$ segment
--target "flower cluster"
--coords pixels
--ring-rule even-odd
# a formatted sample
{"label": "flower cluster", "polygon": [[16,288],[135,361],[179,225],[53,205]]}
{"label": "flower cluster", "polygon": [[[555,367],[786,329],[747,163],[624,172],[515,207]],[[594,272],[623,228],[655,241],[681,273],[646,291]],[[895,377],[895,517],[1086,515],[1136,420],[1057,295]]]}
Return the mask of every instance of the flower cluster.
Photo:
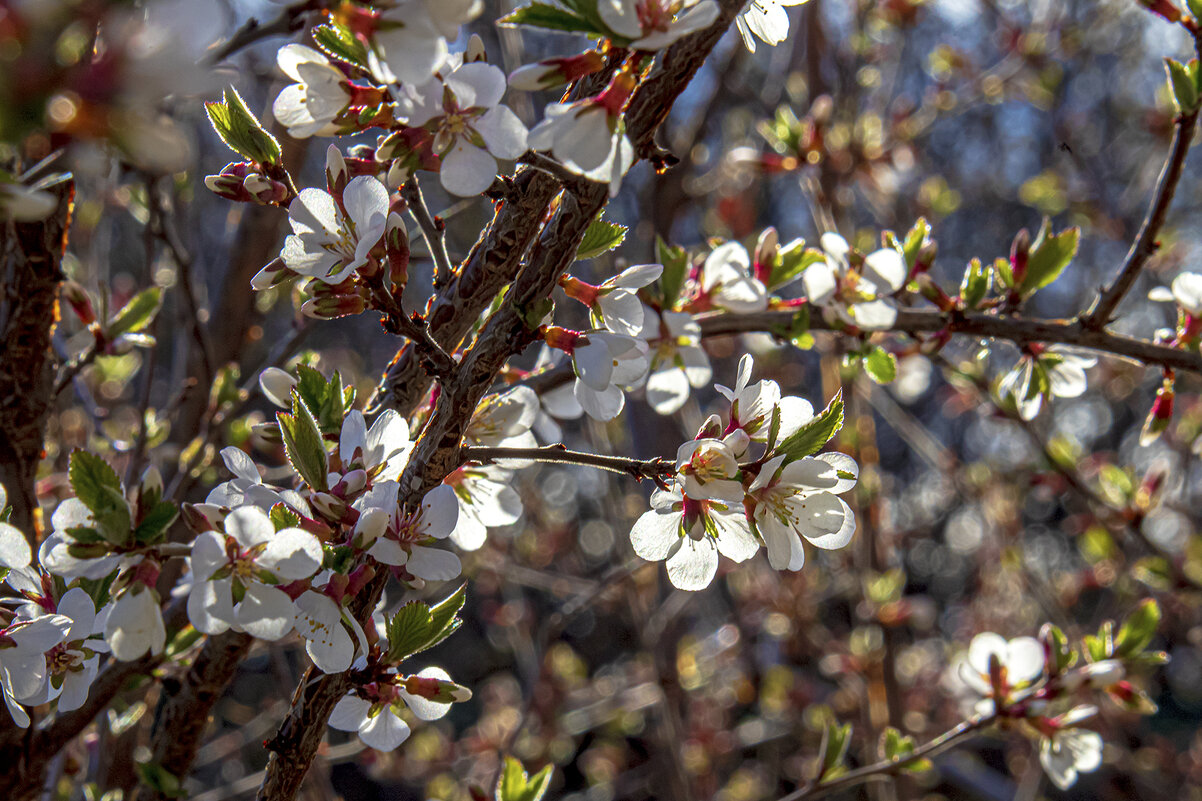
{"label": "flower cluster", "polygon": [[651,497],[652,509],[636,520],[630,538],[637,554],[647,560],[665,560],[670,581],[680,589],[697,590],[708,586],[716,574],[720,555],[739,563],[748,560],[764,545],[772,568],[800,571],[805,559],[803,541],[822,549],[839,549],[849,542],[856,528],[853,510],[838,495],[854,488],[859,470],[853,459],[837,452],[811,456],[834,434],[841,411],[836,405],[816,417],[809,403],[797,397],[781,397],[779,385],[769,379],[751,383],[752,358],[743,356],[734,388],[719,388],[731,405],[727,423],[711,416],[694,439],[678,449],[674,475]]}

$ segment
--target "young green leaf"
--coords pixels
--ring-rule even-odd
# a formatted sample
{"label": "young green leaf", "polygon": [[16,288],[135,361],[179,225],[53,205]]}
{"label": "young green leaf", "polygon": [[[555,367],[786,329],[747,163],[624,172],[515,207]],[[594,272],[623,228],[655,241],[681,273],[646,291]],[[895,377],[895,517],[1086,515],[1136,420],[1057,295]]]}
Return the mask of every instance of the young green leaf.
{"label": "young green leaf", "polygon": [[113,468],[99,456],[83,450],[76,450],[71,455],[68,468],[68,477],[75,495],[91,512],[98,531],[105,540],[116,545],[125,545],[130,541],[132,522],[129,506],[121,489],[120,480]]}
{"label": "young green leaf", "polygon": [[394,616],[385,621],[389,646],[388,657],[394,663],[433,647],[455,631],[462,622],[456,617],[465,602],[465,584],[447,598],[431,607],[420,601],[414,601],[404,605]]}
{"label": "young green leaf", "polygon": [[658,262],[663,265],[664,269],[658,283],[662,296],[663,309],[668,310],[674,309],[678,302],[688,276],[689,266],[689,260],[688,253],[682,248],[670,245],[657,236],[656,247]]}
{"label": "young green leaf", "polygon": [[894,355],[879,346],[873,346],[863,360],[864,367],[868,375],[876,384],[890,384],[897,376],[897,361]]}
{"label": "young green leaf", "polygon": [[967,266],[961,284],[960,295],[964,308],[970,310],[976,309],[988,294],[992,287],[993,279],[993,265],[983,265],[979,259],[973,258]]}
{"label": "young green leaf", "polygon": [[627,230],[626,226],[606,221],[598,217],[589,226],[577,251],[576,260],[585,260],[594,258],[618,247],[624,240]]}
{"label": "young green leaf", "polygon": [[535,27],[554,31],[604,35],[605,31],[599,30],[594,23],[566,9],[546,3],[535,2],[519,7],[509,14],[499,19],[498,23],[503,25]]}
{"label": "young green leaf", "polygon": [[1121,625],[1115,637],[1114,652],[1115,657],[1126,657],[1142,652],[1154,637],[1162,615],[1155,599],[1148,598],[1143,601]]}
{"label": "young green leaf", "polygon": [[1027,269],[1020,288],[1021,295],[1027,296],[1051,284],[1066,268],[1077,253],[1080,229],[1075,227],[1066,229],[1058,234],[1052,234],[1050,219],[1045,218],[1035,240],[1030,247]]}
{"label": "young green leaf", "polygon": [[110,341],[125,333],[137,332],[143,330],[154,318],[160,307],[162,295],[162,289],[156,286],[148,288],[134,295],[113,317],[108,323],[105,329],[105,334]]}
{"label": "young green leaf", "polygon": [[335,59],[366,69],[368,68],[368,54],[365,45],[352,33],[341,25],[335,24],[322,24],[313,29],[312,36],[317,46],[329,56]]}
{"label": "young green leaf", "polygon": [[776,450],[776,454],[784,454],[788,463],[816,453],[834,437],[843,425],[843,403],[840,390],[824,410],[779,444]]}
{"label": "young green leaf", "polygon": [[288,459],[296,472],[313,490],[327,490],[328,457],[322,435],[312,414],[297,392],[292,398],[292,413],[278,412],[277,418]]}
{"label": "young green leaf", "polygon": [[806,248],[803,240],[799,239],[790,243],[780,250],[778,262],[774,265],[768,280],[768,290],[774,290],[784,286],[799,278],[810,265],[825,260],[823,252],[810,248]]}
{"label": "young green leaf", "polygon": [[1174,104],[1178,112],[1188,114],[1196,112],[1199,106],[1199,95],[1198,86],[1193,74],[1197,68],[1193,69],[1171,58],[1165,58],[1165,65]]}
{"label": "young green leaf", "polygon": [[278,142],[259,122],[233,87],[225,89],[223,102],[207,102],[205,106],[213,128],[227,146],[248,160],[264,165],[279,165],[282,160],[282,153]]}
{"label": "young green leaf", "polygon": [[549,787],[552,774],[552,766],[548,765],[530,778],[519,761],[510,756],[506,756],[498,780],[495,797],[497,801],[540,801]]}

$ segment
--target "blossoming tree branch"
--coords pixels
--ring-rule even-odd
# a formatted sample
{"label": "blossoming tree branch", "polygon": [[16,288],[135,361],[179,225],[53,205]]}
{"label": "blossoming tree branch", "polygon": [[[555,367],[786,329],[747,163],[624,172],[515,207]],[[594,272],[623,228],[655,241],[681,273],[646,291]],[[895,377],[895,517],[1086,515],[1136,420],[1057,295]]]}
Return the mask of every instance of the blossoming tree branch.
{"label": "blossoming tree branch", "polygon": [[[647,499],[622,532],[637,560],[606,577],[584,606],[654,562],[684,605],[717,592],[716,578],[760,569],[831,583],[839,570],[822,553],[854,549],[879,528],[877,452],[865,445],[863,401],[916,359],[951,373],[1031,437],[1061,477],[1153,580],[1110,610],[1101,627],[1074,631],[1063,615],[1006,634],[974,629],[948,646],[945,691],[960,700],[964,716],[941,735],[915,738],[892,721],[859,747],[849,718],[821,717],[821,742],[783,798],[798,801],[901,775],[930,775],[941,755],[987,732],[1029,745],[1047,779],[1061,790],[1090,780],[1109,752],[1098,727],[1101,705],[1144,716],[1157,710],[1146,688],[1168,658],[1155,644],[1163,612],[1152,590],[1198,590],[1200,573],[1144,529],[1164,480],[1114,466],[1130,491],[1099,490],[1038,428],[1063,403],[1086,395],[1103,363],[1132,363],[1159,385],[1145,409],[1140,445],[1150,447],[1172,427],[1177,383],[1202,373],[1202,274],[1183,271],[1148,295],[1174,309],[1176,325],[1157,331],[1115,326],[1159,247],[1202,107],[1199,61],[1166,59],[1163,91],[1173,104],[1171,141],[1133,242],[1088,306],[1059,319],[1039,315],[1042,300],[1077,268],[1090,231],[1051,223],[1015,233],[1008,253],[978,253],[950,284],[928,220],[865,237],[823,225],[814,241],[784,240],[773,226],[742,236],[680,243],[658,230],[653,262],[615,263],[627,232],[606,210],[640,162],[668,174],[681,158],[660,131],[708,61],[737,47],[756,54],[788,41],[794,0],[534,0],[495,20],[506,31],[543,32],[555,55],[505,70],[476,34],[485,5],[471,0],[292,3],[197,54],[182,48],[178,2],[0,7],[0,39],[33,60],[36,42],[58,41],[58,63],[41,103],[46,118],[1,123],[7,156],[0,178],[5,293],[0,310],[6,345],[0,360],[0,562],[0,685],[9,717],[0,726],[1,786],[16,800],[59,789],[67,756],[83,742],[135,752],[137,799],[187,796],[215,709],[250,656],[294,646],[305,666],[295,688],[280,687],[259,748],[261,769],[244,790],[266,801],[296,798],[332,728],[377,753],[404,752],[413,734],[473,700],[474,687],[425,653],[455,654],[475,593],[464,562],[523,518],[522,475],[540,466],[603,470]],[[162,183],[147,177],[139,203],[147,248],[169,253],[180,280],[119,291],[71,271],[71,215],[88,214],[87,183],[65,165],[108,158],[138,176],[185,175],[171,156],[183,135],[161,117],[164,97],[188,97],[187,87],[155,88],[172,59],[214,65],[269,37],[279,37],[268,116],[233,87],[204,86],[206,119],[234,159],[195,182],[244,216],[246,253],[261,253],[210,326],[191,282],[194,262]],[[300,342],[280,342],[263,363],[232,371],[212,335],[253,305],[291,299],[312,339],[344,317],[377,320],[396,348],[370,394],[348,379],[354,365],[295,356]],[[64,422],[47,427],[50,408],[70,404],[108,430],[88,380],[130,356],[144,398],[130,434],[73,439]],[[562,425],[612,426],[635,408],[692,426],[655,458],[566,446]],[[772,379],[746,346],[712,362],[715,341],[759,334],[761,346],[823,350],[840,380],[825,385]],[[198,377],[156,413],[149,400],[170,294]],[[774,170],[801,170],[815,130],[780,115],[768,125]],[[498,746],[496,799],[538,799],[556,786],[549,768],[532,776]],[[1199,50],[1202,4],[1156,0],[1143,11]],[[905,579],[881,569],[863,584],[865,606],[902,610]],[[479,231],[430,203],[435,193],[492,208]],[[271,213],[288,221],[282,244],[256,233]],[[304,170],[304,146],[323,157],[324,179]],[[530,115],[517,112],[550,92],[557,98]],[[254,402],[272,412],[235,426]]]}

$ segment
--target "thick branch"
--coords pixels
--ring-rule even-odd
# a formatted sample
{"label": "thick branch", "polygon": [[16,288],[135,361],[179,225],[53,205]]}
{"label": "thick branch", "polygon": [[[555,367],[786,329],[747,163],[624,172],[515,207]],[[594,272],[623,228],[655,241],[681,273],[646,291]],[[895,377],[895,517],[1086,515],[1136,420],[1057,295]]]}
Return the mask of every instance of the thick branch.
{"label": "thick branch", "polygon": [[1110,286],[1101,291],[1091,308],[1082,319],[1082,324],[1089,330],[1099,330],[1109,324],[1116,308],[1129,291],[1146,263],[1158,248],[1157,238],[1163,225],[1176,188],[1183,171],[1185,161],[1194,135],[1199,113],[1195,111],[1177,118],[1170,150],[1160,174],[1151,204],[1136,238],[1128,252],[1118,275]]}
{"label": "thick branch", "polygon": [[54,396],[54,374],[51,362],[51,338],[58,315],[58,291],[63,276],[60,268],[74,196],[74,181],[65,181],[51,189],[58,197],[58,207],[44,220],[33,222],[0,222],[0,339],[0,459],[0,483],[7,489],[8,503],[13,508],[10,523],[24,532],[34,544],[37,503],[34,481],[43,450],[45,427]]}
{"label": "thick branch", "polygon": [[594,467],[630,476],[641,480],[647,478],[651,479],[672,474],[676,468],[672,461],[661,458],[642,460],[625,457],[595,454],[569,450],[561,444],[542,447],[522,448],[498,447],[465,447],[461,449],[461,458],[465,461],[488,463],[506,459],[529,460],[552,463],[573,464]]}

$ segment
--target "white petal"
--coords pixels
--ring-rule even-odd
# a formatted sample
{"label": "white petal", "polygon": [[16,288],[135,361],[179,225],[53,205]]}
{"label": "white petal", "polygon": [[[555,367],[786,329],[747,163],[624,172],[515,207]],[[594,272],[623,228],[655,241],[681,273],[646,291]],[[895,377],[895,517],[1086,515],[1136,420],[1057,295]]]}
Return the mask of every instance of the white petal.
{"label": "white petal", "polygon": [[1188,272],[1177,275],[1172,284],[1172,294],[1179,304],[1193,315],[1198,316],[1202,311],[1202,274]]}
{"label": "white petal", "polygon": [[366,700],[353,695],[346,695],[338,701],[328,720],[328,726],[341,731],[357,732],[368,716],[370,705]]}
{"label": "white petal", "polygon": [[728,511],[711,510],[711,517],[718,531],[716,547],[723,556],[736,562],[743,562],[755,555],[759,551],[760,543],[752,536],[742,504],[734,504]]}
{"label": "white petal", "polygon": [[1045,657],[1043,647],[1034,637],[1021,637],[1010,640],[1007,644],[1005,663],[1008,679],[1012,685],[1024,681],[1032,681],[1043,674],[1045,663]]}
{"label": "white petal", "polygon": [[459,575],[461,570],[461,564],[459,558],[454,554],[446,550],[415,545],[412,548],[406,566],[406,570],[415,576],[428,580],[436,580],[440,581],[453,579]]}
{"label": "white petal", "polygon": [[271,535],[266,547],[255,560],[256,565],[264,568],[283,581],[291,581],[307,578],[317,572],[321,566],[324,556],[320,542],[312,533],[299,528],[286,528]]}
{"label": "white petal", "polygon": [[596,391],[601,392],[609,387],[614,365],[614,358],[607,343],[594,335],[587,344],[576,348],[573,354],[573,361],[576,373],[580,380]]}
{"label": "white petal", "polygon": [[76,587],[67,591],[57,603],[57,613],[63,615],[71,620],[71,626],[65,634],[66,641],[73,641],[83,639],[95,633],[96,608],[92,598],[81,587]]}
{"label": "white petal", "polygon": [[907,267],[904,259],[899,252],[891,248],[882,248],[868,255],[863,266],[862,275],[876,286],[880,294],[889,294],[899,289],[904,285],[907,274]]}
{"label": "white petal", "polygon": [[339,449],[339,455],[344,465],[356,460],[356,451],[361,452],[358,458],[367,459],[367,428],[363,414],[358,410],[351,410],[344,419],[340,432]]}
{"label": "white petal", "polygon": [[388,192],[383,183],[373,176],[359,176],[352,179],[344,190],[343,201],[348,216],[358,228],[358,235],[361,240],[367,239],[364,229],[378,227],[385,222],[389,206]]}
{"label": "white petal", "polygon": [[187,613],[192,625],[200,632],[212,635],[219,634],[229,629],[235,619],[232,601],[231,580],[229,577],[215,580],[194,580],[187,602]]}
{"label": "white petal", "polygon": [[968,664],[978,673],[988,676],[990,657],[996,654],[1000,662],[1004,665],[1007,657],[1008,644],[1004,637],[992,632],[983,632],[975,636],[970,644],[967,657]]}
{"label": "white petal", "polygon": [[461,136],[455,142],[451,149],[443,155],[440,168],[440,179],[444,188],[452,194],[468,197],[477,195],[485,191],[495,178],[497,171],[496,160],[489,152],[470,143]]}
{"label": "white petal", "polygon": [[489,151],[495,156],[502,159],[516,159],[526,151],[528,130],[514,112],[507,106],[501,105],[491,109],[473,122],[472,127],[480,135]]}
{"label": "white petal", "polygon": [[673,547],[681,540],[681,512],[668,509],[652,510],[644,513],[635,523],[630,533],[631,542],[635,552],[640,558],[650,561],[665,560]]}
{"label": "white petal", "polygon": [[421,532],[429,536],[439,539],[447,537],[455,528],[459,518],[459,503],[453,488],[443,483],[426,494],[421,502]]}
{"label": "white petal", "polygon": [[672,414],[680,409],[688,399],[690,392],[690,383],[684,371],[676,367],[668,366],[667,368],[651,373],[647,381],[646,390],[647,401],[658,414],[665,415]]}
{"label": "white petal", "polygon": [[240,449],[233,446],[228,446],[221,451],[221,456],[226,466],[236,477],[254,484],[261,483],[261,477],[257,467],[249,455]]}
{"label": "white petal", "polygon": [[697,541],[689,537],[684,537],[677,552],[669,557],[666,564],[669,580],[676,587],[683,590],[696,591],[706,588],[712,581],[716,574],[718,563],[718,553],[713,544],[707,540]]}
{"label": "white petal", "polygon": [[242,506],[232,511],[225,519],[225,532],[232,537],[244,548],[250,548],[267,542],[271,539],[275,532],[274,526],[265,512],[257,506]]}
{"label": "white petal", "polygon": [[278,589],[253,581],[247,588],[246,592],[236,611],[237,623],[245,632],[259,639],[270,641],[278,640],[286,635],[293,629],[297,614],[295,605],[286,593]]}
{"label": "white petal", "polygon": [[861,328],[873,330],[881,330],[889,328],[895,323],[897,316],[897,309],[891,301],[882,299],[863,303],[859,303],[851,305],[851,312],[856,324]]}
{"label": "white petal", "polygon": [[0,567],[21,569],[29,566],[32,558],[32,552],[28,542],[20,530],[6,523],[0,523]]}
{"label": "white petal", "polygon": [[369,717],[359,729],[360,739],[368,746],[380,751],[391,751],[397,748],[406,740],[410,733],[408,725],[397,716],[390,707],[384,707],[376,715]]}
{"label": "white petal", "polygon": [[408,559],[408,554],[397,541],[386,537],[381,537],[373,543],[367,552],[371,557],[384,564],[395,566],[404,565]]}
{"label": "white petal", "polygon": [[578,378],[574,384],[574,397],[583,411],[595,420],[606,421],[614,419],[624,408],[625,396],[624,392],[616,386],[611,385],[602,391],[594,390]]}
{"label": "white petal", "polygon": [[302,594],[294,603],[298,612],[295,626],[299,634],[306,639],[306,652],[317,668],[327,673],[339,673],[349,668],[354,658],[355,644],[342,623],[340,610],[333,600],[319,593],[311,591]]}
{"label": "white petal", "polygon": [[226,541],[223,535],[214,531],[206,531],[198,535],[192,546],[189,563],[193,574],[192,580],[194,584],[208,579],[220,568],[227,564]]}

